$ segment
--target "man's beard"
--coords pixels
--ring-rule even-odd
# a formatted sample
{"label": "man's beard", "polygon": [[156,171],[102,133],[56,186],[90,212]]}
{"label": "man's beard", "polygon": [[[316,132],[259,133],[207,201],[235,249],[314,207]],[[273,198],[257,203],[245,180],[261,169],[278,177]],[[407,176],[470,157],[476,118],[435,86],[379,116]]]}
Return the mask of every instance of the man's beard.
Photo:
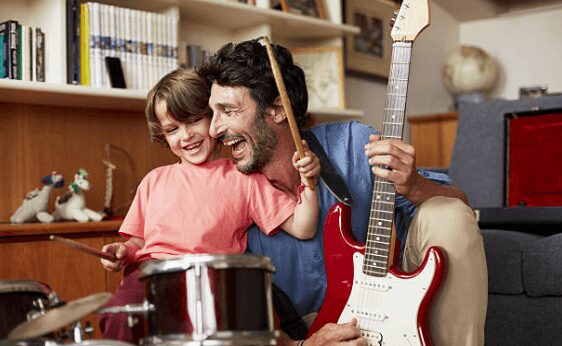
{"label": "man's beard", "polygon": [[264,168],[271,158],[278,140],[277,135],[268,126],[264,119],[265,113],[260,114],[256,114],[252,129],[253,133],[253,142],[252,151],[253,155],[248,163],[245,164],[237,163],[237,169],[244,174],[260,171]]}

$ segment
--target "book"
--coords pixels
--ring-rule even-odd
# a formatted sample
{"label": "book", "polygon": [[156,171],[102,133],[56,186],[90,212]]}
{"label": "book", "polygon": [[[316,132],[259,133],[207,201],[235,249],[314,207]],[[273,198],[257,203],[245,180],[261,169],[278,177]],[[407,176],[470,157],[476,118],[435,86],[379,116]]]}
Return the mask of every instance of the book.
{"label": "book", "polygon": [[45,69],[45,35],[40,28],[35,28],[35,42],[34,42],[36,54],[35,55],[35,76],[36,76],[35,80],[39,82],[45,82],[46,78]]}
{"label": "book", "polygon": [[3,47],[3,58],[0,62],[3,66],[3,78],[17,79],[18,73],[18,37],[17,32],[18,22],[14,20],[9,20],[4,22],[0,23],[0,33],[2,33]]}
{"label": "book", "polygon": [[67,62],[67,84],[80,84],[80,54],[81,50],[80,29],[80,21],[81,17],[80,8],[80,0],[66,0],[66,17],[67,21],[66,24]]}

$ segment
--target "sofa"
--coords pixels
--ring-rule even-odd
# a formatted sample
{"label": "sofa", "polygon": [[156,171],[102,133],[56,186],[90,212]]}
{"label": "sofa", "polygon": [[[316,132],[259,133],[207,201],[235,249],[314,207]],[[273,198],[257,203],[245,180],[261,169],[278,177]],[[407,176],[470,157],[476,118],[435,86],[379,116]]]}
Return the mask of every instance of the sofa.
{"label": "sofa", "polygon": [[562,109],[562,95],[531,99],[511,100],[494,100],[481,103],[463,103],[459,105],[457,135],[449,172],[455,184],[466,192],[472,207],[479,213],[479,223],[483,235],[488,266],[489,294],[488,310],[485,328],[487,346],[511,345],[562,345],[562,207],[557,206],[541,207],[505,207],[506,122],[505,115],[509,113],[543,109]]}

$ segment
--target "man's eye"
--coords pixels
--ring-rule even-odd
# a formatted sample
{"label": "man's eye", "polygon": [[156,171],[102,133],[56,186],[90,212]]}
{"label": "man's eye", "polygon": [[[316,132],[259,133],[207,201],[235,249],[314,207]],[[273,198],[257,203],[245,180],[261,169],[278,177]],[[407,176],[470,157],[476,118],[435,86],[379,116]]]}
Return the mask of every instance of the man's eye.
{"label": "man's eye", "polygon": [[236,114],[237,113],[233,110],[225,110],[224,113],[226,116],[231,116]]}

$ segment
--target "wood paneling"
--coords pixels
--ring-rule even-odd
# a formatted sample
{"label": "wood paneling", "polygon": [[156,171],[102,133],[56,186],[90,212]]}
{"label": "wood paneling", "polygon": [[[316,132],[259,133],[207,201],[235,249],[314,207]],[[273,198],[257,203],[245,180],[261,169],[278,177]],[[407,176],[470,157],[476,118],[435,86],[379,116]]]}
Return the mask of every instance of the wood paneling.
{"label": "wood paneling", "polygon": [[439,114],[423,116],[418,116],[407,118],[411,128],[411,141],[416,150],[416,163],[418,167],[424,167],[445,168],[449,166],[456,136],[457,120],[457,113],[446,113],[444,114]]}
{"label": "wood paneling", "polygon": [[[101,265],[99,258],[70,249],[57,242],[50,241],[47,235],[38,234],[34,235],[29,234],[16,237],[2,237],[0,244],[0,278],[4,280],[10,279],[39,281],[49,285],[62,301],[72,301],[95,293],[106,292],[113,292],[121,277],[122,273],[108,273]],[[115,232],[97,232],[93,233],[64,234],[67,237],[76,240],[85,245],[100,249],[107,243],[112,242],[116,239]],[[84,324],[87,320],[95,328],[94,337],[101,338],[98,328],[98,314],[91,314],[81,319]]]}
{"label": "wood paneling", "polygon": [[[66,184],[71,183],[77,170],[82,167],[88,171],[92,189],[85,193],[88,207],[95,210],[102,210],[105,185],[105,167],[102,163],[105,143],[109,143],[125,150],[133,160],[134,168],[130,165],[127,156],[118,150],[111,151],[111,157],[117,168],[114,172],[114,207],[126,205],[142,177],[152,168],[174,162],[175,158],[165,147],[149,142],[143,111],[102,110],[52,106],[0,103],[0,197],[0,220],[7,221],[20,204],[26,193],[37,187],[42,187],[41,177],[55,170],[63,174]],[[52,212],[54,197],[63,193],[63,189],[57,189],[52,192],[49,212]],[[121,213],[125,214],[128,208],[122,208]]]}

